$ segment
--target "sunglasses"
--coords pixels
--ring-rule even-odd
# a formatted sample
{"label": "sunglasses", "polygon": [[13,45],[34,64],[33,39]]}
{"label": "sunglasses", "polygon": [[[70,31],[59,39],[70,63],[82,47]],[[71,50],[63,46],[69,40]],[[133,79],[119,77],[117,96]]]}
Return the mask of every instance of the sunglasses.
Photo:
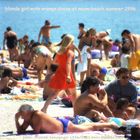
{"label": "sunglasses", "polygon": [[129,76],[122,76],[122,79],[129,79]]}

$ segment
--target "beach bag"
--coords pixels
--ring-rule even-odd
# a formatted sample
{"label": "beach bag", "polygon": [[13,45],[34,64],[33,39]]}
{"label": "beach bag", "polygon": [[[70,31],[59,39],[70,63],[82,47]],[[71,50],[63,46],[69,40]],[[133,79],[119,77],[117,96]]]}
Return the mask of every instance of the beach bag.
{"label": "beach bag", "polygon": [[138,140],[140,139],[140,128],[138,127],[132,127],[131,130],[131,137],[129,138],[133,139]]}
{"label": "beach bag", "polygon": [[70,97],[65,97],[61,100],[63,104],[67,107],[72,107],[72,102]]}

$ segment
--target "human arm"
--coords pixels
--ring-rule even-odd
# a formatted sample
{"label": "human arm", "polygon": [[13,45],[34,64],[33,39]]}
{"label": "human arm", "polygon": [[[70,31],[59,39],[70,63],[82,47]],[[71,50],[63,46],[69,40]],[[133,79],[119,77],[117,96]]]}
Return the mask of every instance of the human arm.
{"label": "human arm", "polygon": [[61,27],[57,25],[55,26],[49,26],[50,29],[56,28],[60,28]]}
{"label": "human arm", "polygon": [[10,80],[12,81],[9,83],[9,87],[10,85],[12,87],[17,85],[17,80],[15,80],[15,79],[11,77]]}
{"label": "human arm", "polygon": [[19,123],[19,119],[21,115],[21,113],[19,112],[15,114],[15,122],[18,134],[19,133],[24,133],[28,127],[29,125],[30,124],[24,121],[23,124],[21,124]]}
{"label": "human arm", "polygon": [[106,91],[104,89],[100,89],[99,94],[98,92],[99,98],[103,103],[107,105],[108,103],[108,97]]}
{"label": "human arm", "polygon": [[81,53],[79,49],[80,48],[77,48],[74,44],[74,51],[75,49],[78,53],[78,57],[80,62],[82,61],[81,58]]}
{"label": "human arm", "polygon": [[91,48],[89,46],[87,49],[87,61],[88,59],[87,66],[87,70],[86,77],[90,76],[91,75],[90,71],[91,67]]}
{"label": "human arm", "polygon": [[84,39],[86,37],[84,37],[82,38],[81,38],[79,43],[78,48],[81,52],[82,51],[84,44]]}
{"label": "human arm", "polygon": [[111,92],[114,92],[113,88],[114,90],[113,85],[114,84],[110,83],[106,86],[104,87],[106,88],[104,88],[109,98],[110,97],[114,94]]}
{"label": "human arm", "polygon": [[93,95],[89,95],[90,103],[91,101],[92,105],[97,107],[101,109],[104,109],[106,107],[106,103],[105,105],[103,101],[102,103],[102,101],[98,99],[99,98]]}
{"label": "human arm", "polygon": [[86,32],[84,31],[80,31],[78,37],[76,38],[80,39],[85,36]]}
{"label": "human arm", "polygon": [[38,37],[38,42],[40,42],[40,38],[42,33],[42,29],[41,27]]}
{"label": "human arm", "polygon": [[67,54],[67,58],[66,67],[66,79],[69,84],[71,82],[71,78],[70,76],[71,72],[70,74],[71,70],[71,65],[73,57],[74,56],[72,51],[70,49]]}
{"label": "human arm", "polygon": [[6,33],[4,33],[3,46],[3,50],[5,50],[5,46],[6,38]]}
{"label": "human arm", "polygon": [[132,35],[129,36],[129,37],[132,49],[131,47],[132,50],[132,53],[136,52],[136,44],[134,40]]}
{"label": "human arm", "polygon": [[20,68],[20,62],[22,59],[22,55],[19,55],[18,58],[18,65]]}
{"label": "human arm", "polygon": [[86,77],[87,77],[91,75],[90,71],[91,67],[91,60],[92,59],[88,58],[87,71]]}
{"label": "human arm", "polygon": [[132,95],[130,97],[130,101],[135,104],[137,103],[138,92],[136,88],[137,87],[133,87],[132,91],[131,89]]}

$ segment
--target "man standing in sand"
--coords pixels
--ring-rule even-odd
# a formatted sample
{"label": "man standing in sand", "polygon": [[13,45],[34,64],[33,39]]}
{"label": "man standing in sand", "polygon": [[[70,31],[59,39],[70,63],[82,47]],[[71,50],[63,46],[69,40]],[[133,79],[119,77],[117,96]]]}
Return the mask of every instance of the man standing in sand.
{"label": "man standing in sand", "polygon": [[129,40],[130,41],[130,45],[132,48],[131,49],[133,54],[135,51],[136,55],[136,58],[138,69],[140,69],[140,35],[131,33],[129,30],[123,30],[122,34],[121,32],[122,37]]}
{"label": "man standing in sand", "polygon": [[40,38],[42,34],[42,44],[44,44],[46,46],[50,44],[51,43],[50,38],[50,30],[56,28],[60,28],[60,26],[53,26],[49,25],[51,24],[49,20],[46,20],[45,23],[46,24],[42,27],[41,27],[38,37],[38,42],[40,42]]}
{"label": "man standing in sand", "polygon": [[17,36],[15,32],[11,30],[13,29],[11,27],[7,27],[7,31],[4,33],[3,48],[5,51],[5,45],[6,43],[9,52],[10,58],[11,61],[15,60],[18,56],[17,40]]}

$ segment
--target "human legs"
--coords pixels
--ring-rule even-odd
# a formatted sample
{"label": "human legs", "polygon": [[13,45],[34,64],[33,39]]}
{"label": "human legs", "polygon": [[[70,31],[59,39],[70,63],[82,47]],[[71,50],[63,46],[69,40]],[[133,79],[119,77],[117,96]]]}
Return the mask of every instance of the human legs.
{"label": "human legs", "polygon": [[76,125],[70,122],[69,121],[67,132],[79,132],[90,131],[94,131],[106,129],[117,129],[118,127],[118,125],[114,123],[107,123],[109,122],[105,123],[85,123],[80,125]]}
{"label": "human legs", "polygon": [[52,93],[51,91],[49,95],[48,93],[48,96],[42,109],[40,110],[45,113],[47,112],[48,105],[49,106],[51,104],[52,100],[56,98],[59,92],[59,90],[52,90]]}
{"label": "human legs", "polygon": [[75,60],[73,60],[72,63],[71,68],[72,66],[72,71],[74,78],[75,82],[76,81],[75,68]]}
{"label": "human legs", "polygon": [[86,74],[86,71],[82,71],[84,72],[80,72],[80,84],[81,86],[83,82]]}
{"label": "human legs", "polygon": [[11,49],[10,48],[8,49],[9,51],[10,60],[12,61],[17,60],[18,56],[18,51],[17,47],[15,47]]}
{"label": "human legs", "polygon": [[9,52],[9,57],[12,62],[13,60],[12,49],[9,48],[8,50]]}

